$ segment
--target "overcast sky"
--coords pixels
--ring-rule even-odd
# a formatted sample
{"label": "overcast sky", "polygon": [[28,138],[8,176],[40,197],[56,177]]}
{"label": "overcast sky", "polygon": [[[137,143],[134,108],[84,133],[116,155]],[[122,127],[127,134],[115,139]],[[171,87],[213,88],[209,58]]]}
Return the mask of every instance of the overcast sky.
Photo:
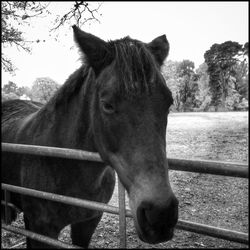
{"label": "overcast sky", "polygon": [[[165,34],[170,44],[170,51],[168,59],[173,60],[180,61],[188,59],[194,62],[196,68],[204,61],[203,54],[215,43],[222,43],[229,40],[235,41],[243,44],[248,41],[248,1],[242,2],[235,2],[104,2],[100,8],[99,12],[103,15],[99,17],[100,23],[97,22],[81,27],[84,30],[100,37],[105,40],[121,38],[128,35],[133,38],[146,42],[149,42],[158,36]],[[32,82],[38,77],[50,77],[62,85],[67,78],[80,64],[78,52],[74,45],[72,31],[69,26],[65,27],[66,35],[60,36],[60,42],[54,41],[49,35],[48,29],[51,28],[51,18],[41,18],[33,21],[31,28],[26,30],[28,38],[35,38],[46,39],[45,43],[35,44],[31,54],[16,50],[16,48],[5,49],[3,50],[13,61],[19,70],[16,71],[16,77],[3,72],[2,77],[2,84],[6,83],[10,80],[15,82],[19,86],[31,86]],[[53,13],[65,13],[65,10],[69,3],[57,2],[52,2],[50,6]],[[97,3],[91,2],[90,4],[94,5]]]}

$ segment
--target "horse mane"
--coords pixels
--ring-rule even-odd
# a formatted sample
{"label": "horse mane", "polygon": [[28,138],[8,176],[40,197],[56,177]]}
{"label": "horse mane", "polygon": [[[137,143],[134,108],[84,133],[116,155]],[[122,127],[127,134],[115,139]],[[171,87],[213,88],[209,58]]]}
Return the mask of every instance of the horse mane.
{"label": "horse mane", "polygon": [[55,106],[65,104],[63,105],[67,105],[70,100],[75,94],[79,92],[85,82],[87,77],[88,77],[89,72],[89,68],[90,69],[88,65],[82,65],[82,66],[73,72],[68,78],[65,82],[56,92],[52,97],[47,104],[48,105],[53,105]]}

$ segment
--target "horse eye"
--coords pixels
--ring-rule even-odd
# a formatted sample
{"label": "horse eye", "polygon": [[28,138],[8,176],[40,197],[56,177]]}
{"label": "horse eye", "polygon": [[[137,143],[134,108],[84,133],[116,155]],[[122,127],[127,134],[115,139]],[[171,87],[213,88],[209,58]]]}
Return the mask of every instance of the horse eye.
{"label": "horse eye", "polygon": [[113,105],[107,102],[102,102],[102,107],[104,112],[110,114],[114,113],[115,110]]}

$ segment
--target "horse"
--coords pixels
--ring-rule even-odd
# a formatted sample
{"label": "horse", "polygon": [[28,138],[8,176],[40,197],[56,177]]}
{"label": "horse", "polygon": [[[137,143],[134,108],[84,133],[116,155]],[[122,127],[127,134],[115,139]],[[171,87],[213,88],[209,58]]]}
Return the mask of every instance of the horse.
{"label": "horse", "polygon": [[[113,193],[115,182],[115,171],[127,191],[130,206],[137,234],[142,241],[154,244],[172,239],[178,218],[178,200],[172,190],[169,179],[166,151],[166,131],[169,109],[173,102],[172,94],[161,73],[161,67],[169,52],[169,43],[165,35],[160,36],[147,43],[127,37],[115,40],[105,41],[95,35],[85,32],[76,26],[72,26],[74,35],[74,39],[80,51],[83,63],[65,82],[49,101],[44,106],[25,100],[13,100],[2,103],[2,142],[77,149],[99,153],[103,162],[82,161],[52,157],[37,156],[8,153],[2,153],[2,182],[23,187],[100,202],[108,203]],[[33,197],[10,193],[10,201],[24,213],[25,229],[57,239],[62,228],[71,224],[71,238],[73,244],[87,248],[94,232],[102,216],[102,212],[85,208],[81,208]],[[27,248],[47,248],[49,245],[27,238]]]}

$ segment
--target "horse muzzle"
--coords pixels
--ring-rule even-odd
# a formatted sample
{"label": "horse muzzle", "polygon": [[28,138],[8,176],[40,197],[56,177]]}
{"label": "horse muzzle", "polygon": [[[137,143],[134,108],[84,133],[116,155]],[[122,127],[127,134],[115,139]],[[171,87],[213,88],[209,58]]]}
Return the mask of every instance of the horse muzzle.
{"label": "horse muzzle", "polygon": [[152,244],[158,243],[171,240],[174,234],[174,228],[178,220],[178,200],[174,195],[168,200],[167,205],[162,205],[160,206],[154,203],[146,201],[142,201],[137,210],[137,221],[139,229],[138,232],[139,238],[143,241]]}

